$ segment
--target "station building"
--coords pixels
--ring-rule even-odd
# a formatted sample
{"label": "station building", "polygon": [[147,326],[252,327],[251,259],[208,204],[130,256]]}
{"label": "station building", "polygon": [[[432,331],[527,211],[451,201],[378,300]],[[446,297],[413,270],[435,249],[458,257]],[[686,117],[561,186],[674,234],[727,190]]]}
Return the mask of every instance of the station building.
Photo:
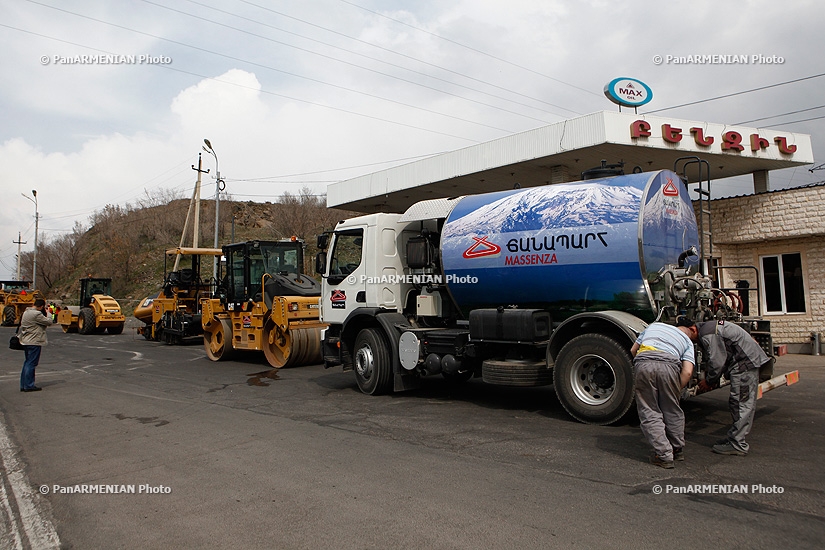
{"label": "station building", "polygon": [[[809,134],[627,113],[603,111],[564,121],[328,185],[327,206],[365,213],[402,211],[422,200],[578,181],[585,171],[607,163],[623,162],[625,172],[670,169],[681,175],[698,199],[695,205],[705,237],[704,251],[709,268],[718,268],[720,288],[750,288],[737,291],[746,298],[747,313],[771,319],[774,343],[793,353],[811,352],[812,333],[825,333],[825,200],[825,185],[771,191],[770,170],[809,165],[814,162]],[[754,194],[707,201],[713,181],[742,175],[752,176]]]}

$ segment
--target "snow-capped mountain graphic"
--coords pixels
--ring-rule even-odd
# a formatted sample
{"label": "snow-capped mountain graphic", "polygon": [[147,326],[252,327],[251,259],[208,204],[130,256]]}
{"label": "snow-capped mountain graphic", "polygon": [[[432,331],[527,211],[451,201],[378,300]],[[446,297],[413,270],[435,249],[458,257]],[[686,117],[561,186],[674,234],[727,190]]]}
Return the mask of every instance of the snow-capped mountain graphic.
{"label": "snow-capped mountain graphic", "polygon": [[503,233],[538,230],[550,227],[571,227],[616,224],[637,221],[641,204],[642,190],[629,186],[615,186],[593,183],[571,185],[561,184],[519,191],[500,198],[478,208],[472,209],[465,215],[449,221],[444,231],[452,237],[477,234],[480,230],[491,233]]}

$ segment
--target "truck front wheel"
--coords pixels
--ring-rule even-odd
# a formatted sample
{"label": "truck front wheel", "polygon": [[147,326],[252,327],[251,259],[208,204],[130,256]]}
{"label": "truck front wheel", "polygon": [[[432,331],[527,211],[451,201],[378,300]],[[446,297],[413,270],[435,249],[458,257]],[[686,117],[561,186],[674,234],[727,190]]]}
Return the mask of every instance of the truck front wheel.
{"label": "truck front wheel", "polygon": [[556,358],[553,376],[553,381],[556,393],[565,410],[573,417],[584,423],[604,425],[616,422],[627,412],[633,402],[635,385],[633,376],[632,359],[629,353],[620,343],[609,337],[598,334],[585,334],[574,338],[564,345]]}
{"label": "truck front wheel", "polygon": [[375,328],[368,328],[360,331],[355,341],[353,361],[357,384],[362,392],[369,395],[377,395],[389,392],[392,382],[392,371],[389,346],[380,330]]}

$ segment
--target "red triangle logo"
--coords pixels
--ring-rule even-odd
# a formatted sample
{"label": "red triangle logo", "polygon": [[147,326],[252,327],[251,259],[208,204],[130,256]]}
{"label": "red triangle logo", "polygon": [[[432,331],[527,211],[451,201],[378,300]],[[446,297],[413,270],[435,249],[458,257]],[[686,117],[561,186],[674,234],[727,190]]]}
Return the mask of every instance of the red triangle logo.
{"label": "red triangle logo", "polygon": [[480,238],[472,237],[476,243],[463,252],[463,257],[468,259],[499,254],[501,251],[501,247],[488,241],[488,235]]}
{"label": "red triangle logo", "polygon": [[671,178],[667,178],[667,182],[662,191],[665,196],[679,196],[679,191]]}

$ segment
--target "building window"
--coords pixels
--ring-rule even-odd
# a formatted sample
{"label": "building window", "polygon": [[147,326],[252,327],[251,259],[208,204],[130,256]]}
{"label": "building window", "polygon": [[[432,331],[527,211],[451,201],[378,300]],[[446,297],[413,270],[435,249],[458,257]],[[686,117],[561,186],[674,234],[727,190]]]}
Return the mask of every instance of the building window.
{"label": "building window", "polygon": [[766,314],[805,313],[806,310],[801,258],[801,254],[797,253],[785,254],[761,257],[761,265],[762,289],[764,309]]}

